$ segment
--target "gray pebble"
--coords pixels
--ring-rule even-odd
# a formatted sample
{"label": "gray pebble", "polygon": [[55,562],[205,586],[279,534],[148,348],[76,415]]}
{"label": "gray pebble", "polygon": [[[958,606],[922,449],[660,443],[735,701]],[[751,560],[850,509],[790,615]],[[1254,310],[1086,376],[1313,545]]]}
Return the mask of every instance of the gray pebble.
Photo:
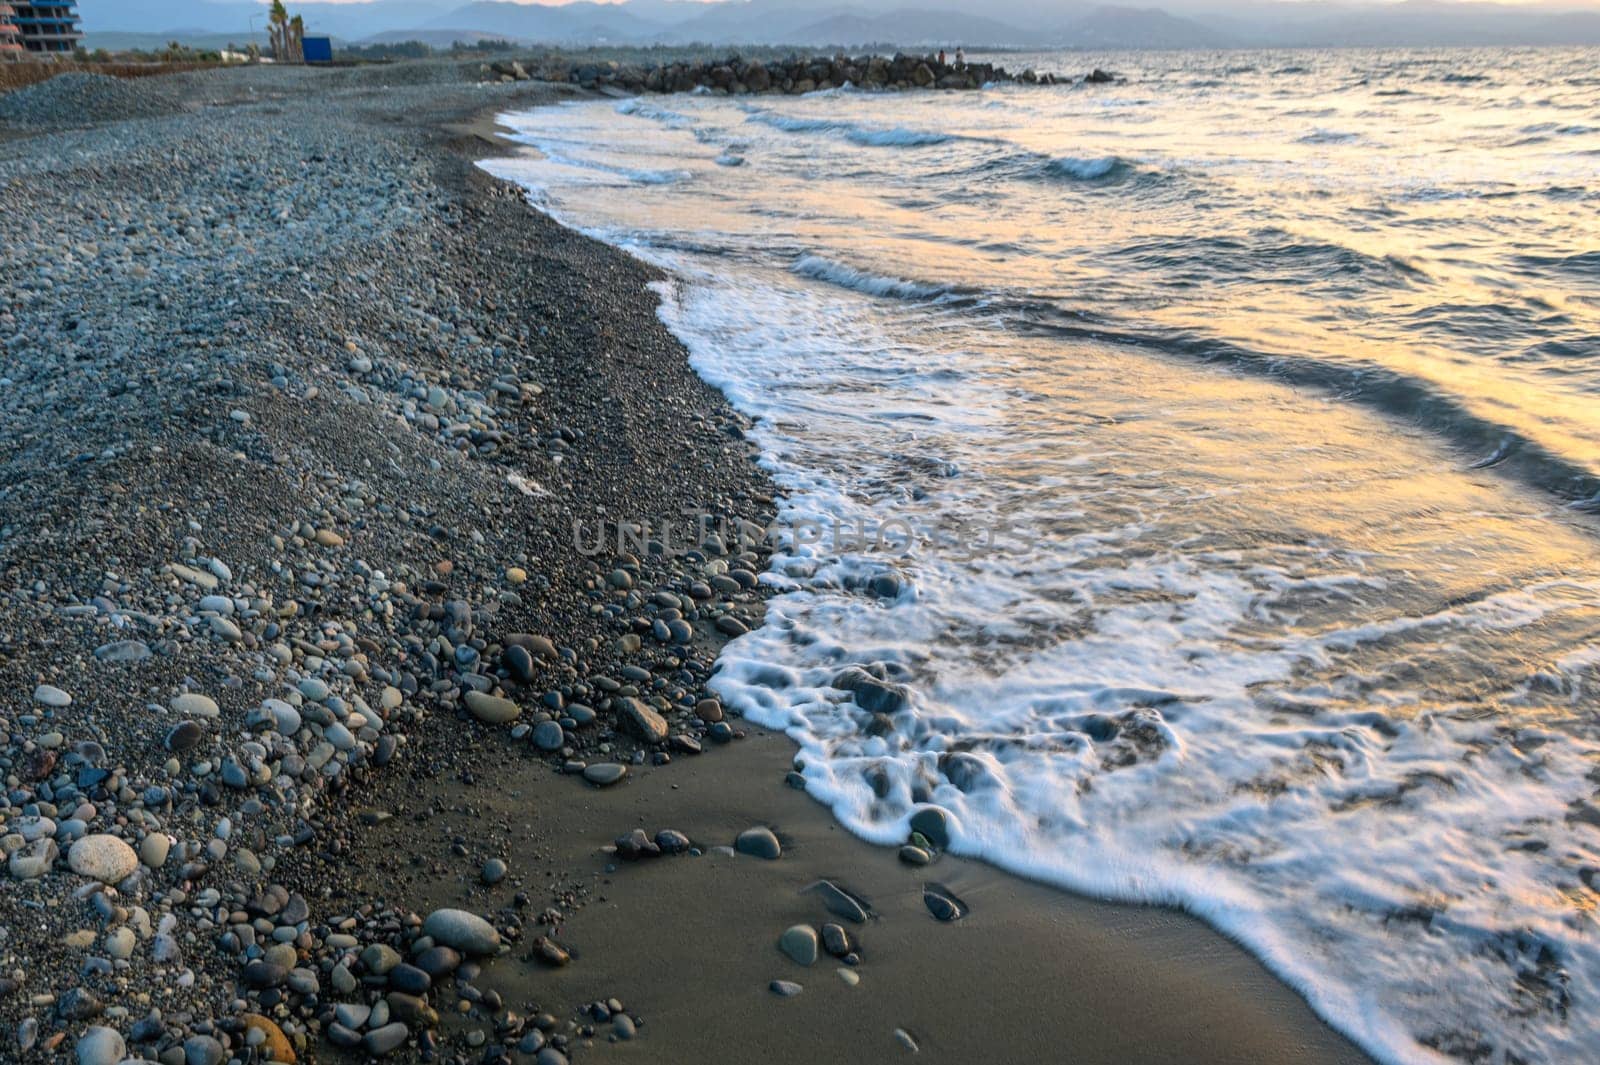
{"label": "gray pebble", "polygon": [[756,826],[741,832],[735,841],[735,849],[740,853],[754,856],[769,860],[775,860],[781,856],[782,847],[774,833],[766,827]]}
{"label": "gray pebble", "polygon": [[612,785],[623,779],[627,771],[626,766],[612,762],[604,762],[587,765],[583,771],[583,776],[586,781],[601,787]]}
{"label": "gray pebble", "polygon": [[779,947],[782,952],[798,964],[808,966],[814,964],[818,956],[818,936],[816,930],[808,925],[801,924],[792,926],[783,933],[779,940]]}

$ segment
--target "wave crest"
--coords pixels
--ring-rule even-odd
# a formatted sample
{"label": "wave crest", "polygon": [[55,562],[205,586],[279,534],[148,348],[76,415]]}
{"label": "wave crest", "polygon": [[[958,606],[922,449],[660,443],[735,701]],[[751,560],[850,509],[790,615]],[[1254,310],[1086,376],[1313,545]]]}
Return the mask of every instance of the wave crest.
{"label": "wave crest", "polygon": [[951,290],[945,286],[867,273],[850,266],[815,255],[804,255],[790,267],[793,273],[878,297],[914,300],[927,300],[948,294]]}
{"label": "wave crest", "polygon": [[916,147],[940,144],[959,139],[956,135],[935,131],[916,130],[900,127],[887,129],[864,126],[846,121],[818,119],[756,111],[747,119],[789,133],[824,133],[837,135],[859,145],[882,147]]}
{"label": "wave crest", "polygon": [[1100,181],[1114,179],[1127,175],[1132,169],[1128,163],[1116,156],[1109,156],[1086,158],[1065,156],[1050,160],[1042,167],[1046,175],[1056,178],[1077,181]]}

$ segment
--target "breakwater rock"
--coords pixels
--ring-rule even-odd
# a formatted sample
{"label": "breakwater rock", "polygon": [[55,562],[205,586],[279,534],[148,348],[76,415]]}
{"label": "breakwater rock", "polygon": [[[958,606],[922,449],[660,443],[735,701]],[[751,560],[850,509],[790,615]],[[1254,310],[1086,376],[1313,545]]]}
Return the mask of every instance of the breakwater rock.
{"label": "breakwater rock", "polygon": [[775,60],[745,59],[735,54],[719,60],[663,63],[652,66],[609,62],[575,62],[558,56],[536,61],[502,61],[485,65],[485,72],[501,80],[543,80],[574,83],[589,89],[619,89],[630,93],[716,91],[735,95],[773,93],[798,94],[850,85],[866,89],[895,90],[921,89],[972,90],[991,83],[1008,82],[1043,85],[1108,82],[1116,77],[1098,69],[1080,79],[1027,69],[1014,73],[997,64],[976,62],[942,63],[937,56],[902,55],[794,56]]}

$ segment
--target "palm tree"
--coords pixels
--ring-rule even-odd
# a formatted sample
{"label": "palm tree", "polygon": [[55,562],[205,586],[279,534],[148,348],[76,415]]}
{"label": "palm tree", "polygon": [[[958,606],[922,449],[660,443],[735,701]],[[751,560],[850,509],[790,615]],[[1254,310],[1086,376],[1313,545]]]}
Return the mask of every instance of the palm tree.
{"label": "palm tree", "polygon": [[288,29],[289,17],[282,0],[273,0],[269,15],[269,43],[275,59],[280,62],[290,61],[288,45]]}

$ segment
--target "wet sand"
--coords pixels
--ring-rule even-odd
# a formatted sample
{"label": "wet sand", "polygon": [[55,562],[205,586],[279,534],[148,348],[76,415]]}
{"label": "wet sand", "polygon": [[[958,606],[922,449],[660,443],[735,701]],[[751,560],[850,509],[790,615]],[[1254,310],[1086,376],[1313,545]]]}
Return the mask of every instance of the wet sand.
{"label": "wet sand", "polygon": [[[516,892],[584,888],[584,901],[554,937],[577,956],[571,965],[554,970],[514,952],[488,967],[480,984],[535,1013],[615,997],[644,1022],[636,1041],[608,1051],[654,1062],[839,1060],[873,1062],[906,1052],[892,1034],[898,1027],[912,1034],[926,1060],[1070,1061],[1086,1063],[1355,1062],[1368,1060],[1242,949],[1184,913],[1087,900],[949,855],[920,870],[848,834],[809,796],[783,783],[795,747],[782,735],[752,729],[745,740],[662,768],[637,770],[618,788],[594,790],[528,759],[506,758],[473,787],[452,782],[440,796],[446,809],[420,835],[408,809],[371,832],[368,853],[440,852],[460,832],[498,825],[510,841],[507,881],[492,890],[477,884],[470,861],[410,879],[402,895],[417,911],[448,904],[486,913],[508,905]],[[863,926],[845,925],[861,942],[860,985],[847,986],[827,954],[805,969],[778,952],[776,939],[790,924],[834,921],[808,886],[825,877],[869,900],[878,917]],[[772,827],[785,847],[778,861],[714,853],[621,861],[608,842],[633,828],[675,828],[709,851],[756,823]],[[961,921],[941,924],[922,905],[921,886],[932,880],[950,887],[971,909]],[[361,883],[377,895],[393,895],[394,879],[377,868]],[[802,983],[802,994],[782,999],[767,989],[774,978]]]}

